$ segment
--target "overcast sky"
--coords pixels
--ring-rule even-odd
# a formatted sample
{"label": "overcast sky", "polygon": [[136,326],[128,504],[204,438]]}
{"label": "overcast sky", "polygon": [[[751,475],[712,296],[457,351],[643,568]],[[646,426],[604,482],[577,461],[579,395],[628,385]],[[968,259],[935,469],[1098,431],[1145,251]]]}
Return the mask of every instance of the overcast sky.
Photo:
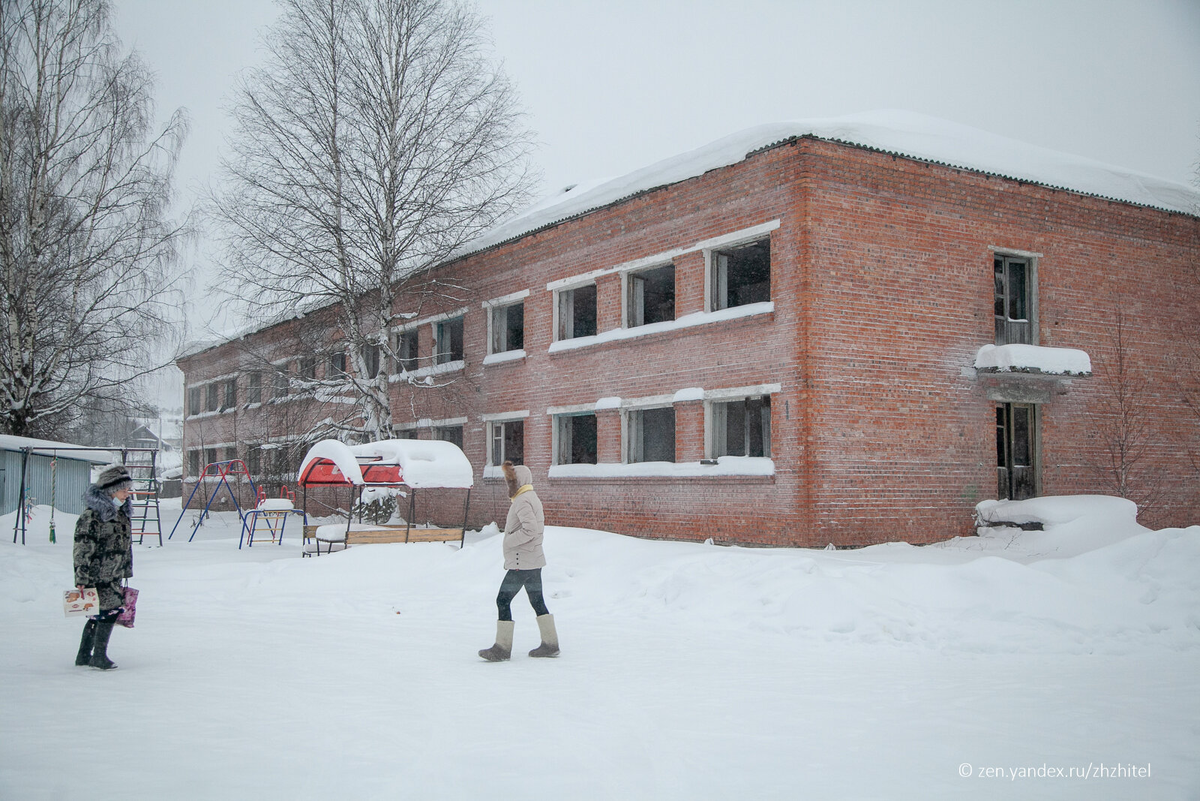
{"label": "overcast sky", "polygon": [[[541,146],[536,155],[548,193],[579,181],[619,175],[759,123],[830,116],[884,108],[910,109],[1179,182],[1192,182],[1200,152],[1200,0],[476,0],[476,6],[489,21],[496,52],[517,88]],[[115,0],[117,30],[126,45],[136,47],[157,74],[160,117],[184,106],[192,125],[180,164],[181,194],[186,202],[213,173],[229,122],[224,109],[236,75],[262,58],[257,35],[277,14],[271,0]]]}

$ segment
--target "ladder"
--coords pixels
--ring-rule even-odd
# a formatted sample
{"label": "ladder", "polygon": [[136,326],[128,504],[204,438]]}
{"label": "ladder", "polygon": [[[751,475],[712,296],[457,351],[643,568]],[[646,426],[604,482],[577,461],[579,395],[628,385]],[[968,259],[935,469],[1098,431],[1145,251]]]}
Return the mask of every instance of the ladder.
{"label": "ladder", "polygon": [[151,448],[122,448],[122,461],[133,480],[133,489],[131,493],[131,500],[133,508],[132,522],[132,533],[138,544],[142,544],[146,536],[157,537],[159,546],[163,546],[161,519],[159,500],[159,484],[156,471],[156,465],[158,450]]}

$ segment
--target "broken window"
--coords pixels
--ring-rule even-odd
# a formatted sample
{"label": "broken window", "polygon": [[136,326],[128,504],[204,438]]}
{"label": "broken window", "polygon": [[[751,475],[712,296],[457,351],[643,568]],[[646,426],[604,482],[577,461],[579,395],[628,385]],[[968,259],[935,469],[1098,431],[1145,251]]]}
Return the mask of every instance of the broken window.
{"label": "broken window", "polygon": [[361,355],[366,373],[364,378],[373,379],[378,376],[380,369],[380,349],[379,345],[367,344],[361,346]]}
{"label": "broken window", "polygon": [[597,419],[595,413],[572,415],[560,415],[555,418],[557,442],[557,448],[555,456],[555,464],[596,464],[598,460]]}
{"label": "broken window", "polygon": [[434,346],[435,364],[440,365],[463,360],[464,356],[463,345],[463,317],[459,316],[434,324]]}
{"label": "broken window", "polygon": [[418,433],[418,429],[414,427],[403,427],[395,429],[394,435],[396,439],[414,440],[419,439]]}
{"label": "broken window", "polygon": [[188,476],[194,478],[199,477],[202,469],[201,460],[202,453],[200,449],[193,449],[188,451]]}
{"label": "broken window", "polygon": [[1035,447],[1036,406],[1027,404],[1001,404],[996,407],[998,499],[1019,500],[1036,497],[1037,491],[1036,462]]}
{"label": "broken window", "polygon": [[675,276],[674,265],[672,264],[628,275],[628,326],[633,327],[667,321],[675,320]]}
{"label": "broken window", "polygon": [[249,474],[253,477],[259,476],[261,471],[261,447],[257,445],[248,444],[246,450],[246,467]]}
{"label": "broken window", "polygon": [[557,339],[562,340],[596,335],[598,330],[597,325],[597,291],[594,283],[560,291],[558,295],[558,305],[559,323]]}
{"label": "broken window", "polygon": [[262,402],[262,375],[260,371],[253,371],[248,374],[247,402],[251,404],[258,404]]}
{"label": "broken window", "polygon": [[463,446],[463,425],[452,425],[450,426],[440,426],[433,429],[435,439],[452,443],[461,449]]}
{"label": "broken window", "polygon": [[727,308],[770,301],[770,239],[711,252],[711,283],[710,294],[713,311]]}
{"label": "broken window", "polygon": [[711,406],[712,457],[729,456],[771,457],[770,438],[771,419],[769,395],[724,402],[714,402]]}
{"label": "broken window", "polygon": [[511,421],[497,421],[489,424],[490,438],[490,464],[496,466],[502,465],[506,460],[516,464],[523,464],[524,426],[524,420],[513,420]]}
{"label": "broken window", "polygon": [[224,398],[223,409],[233,409],[237,404],[237,382],[236,378],[229,378],[224,384]]}
{"label": "broken window", "polygon": [[396,347],[398,366],[399,372],[409,372],[417,369],[418,357],[418,329],[410,329],[398,333]]}
{"label": "broken window", "polygon": [[206,411],[217,411],[220,405],[220,385],[215,382],[206,385]]}
{"label": "broken window", "polygon": [[675,413],[673,407],[636,410],[628,413],[627,422],[628,462],[675,462]]}
{"label": "broken window", "polygon": [[1018,344],[1033,344],[1032,319],[1032,294],[1031,265],[1029,260],[996,255],[994,263],[995,299],[995,345]]}
{"label": "broken window", "polygon": [[491,354],[524,349],[524,306],[523,301],[508,305],[491,308]]}
{"label": "broken window", "polygon": [[298,365],[298,378],[305,381],[315,381],[317,376],[317,360],[315,356],[307,356],[300,359]]}
{"label": "broken window", "polygon": [[194,415],[200,414],[203,410],[203,388],[198,386],[189,387],[188,394],[188,415]]}
{"label": "broken window", "polygon": [[218,449],[216,448],[206,448],[204,451],[204,457],[207,465],[215,464],[219,462]]}

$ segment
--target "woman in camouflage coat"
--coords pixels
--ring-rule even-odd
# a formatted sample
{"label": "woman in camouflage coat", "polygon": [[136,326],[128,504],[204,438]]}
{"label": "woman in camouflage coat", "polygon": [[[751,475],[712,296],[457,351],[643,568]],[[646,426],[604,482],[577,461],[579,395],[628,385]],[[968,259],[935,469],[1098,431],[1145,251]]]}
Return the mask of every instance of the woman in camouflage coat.
{"label": "woman in camouflage coat", "polygon": [[131,523],[132,505],[129,499],[133,484],[131,476],[123,466],[107,467],[85,493],[84,500],[87,508],[79,517],[75,530],[73,550],[75,581],[78,588],[95,587],[99,595],[100,615],[86,621],[76,662],[76,666],[90,666],[104,671],[118,667],[107,658],[107,645],[124,600],[122,581],[131,577],[133,564]]}

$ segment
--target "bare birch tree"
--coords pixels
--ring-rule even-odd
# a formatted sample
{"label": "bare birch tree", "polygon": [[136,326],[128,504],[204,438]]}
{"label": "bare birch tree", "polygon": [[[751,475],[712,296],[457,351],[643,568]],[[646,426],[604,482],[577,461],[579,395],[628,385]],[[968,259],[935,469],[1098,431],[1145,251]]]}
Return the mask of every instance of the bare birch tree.
{"label": "bare birch tree", "polygon": [[80,407],[113,400],[138,377],[170,361],[154,354],[171,305],[169,276],[182,226],[167,219],[173,167],[187,128],[178,111],[160,133],[152,135],[152,78],[135,53],[123,54],[110,26],[107,0],[5,0],[0,5],[0,313],[0,429],[6,433],[50,435],[68,425]]}
{"label": "bare birch tree", "polygon": [[376,438],[392,436],[387,366],[398,362],[391,334],[401,299],[409,314],[424,304],[462,305],[463,288],[434,278],[431,269],[528,199],[530,137],[523,131],[512,86],[490,57],[480,19],[467,7],[452,0],[281,0],[282,15],[267,39],[267,64],[247,74],[237,94],[231,156],[224,162],[224,190],[214,198],[214,209],[223,226],[227,258],[224,272],[244,312],[257,319],[274,319],[301,309],[335,306],[349,369],[322,378],[325,390],[350,394],[359,405],[359,431]]}

